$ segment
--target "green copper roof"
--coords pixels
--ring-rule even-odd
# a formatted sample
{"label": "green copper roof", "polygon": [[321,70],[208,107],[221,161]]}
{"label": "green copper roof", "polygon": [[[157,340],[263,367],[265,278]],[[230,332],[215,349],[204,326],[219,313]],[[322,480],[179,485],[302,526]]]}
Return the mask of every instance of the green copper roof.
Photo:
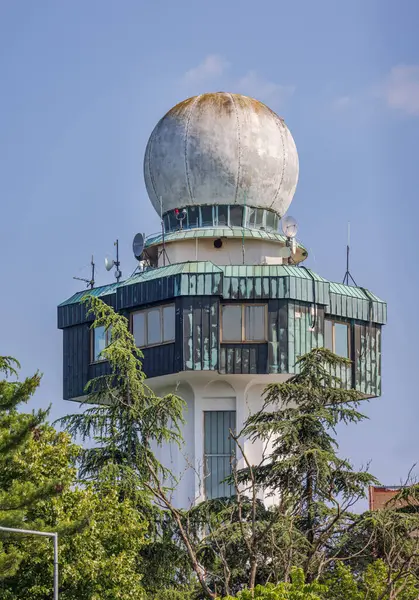
{"label": "green copper roof", "polygon": [[326,280],[309,269],[291,265],[241,265],[223,266],[221,267],[226,277],[297,277],[312,280],[325,282]]}
{"label": "green copper roof", "polygon": [[286,298],[323,304],[328,314],[380,323],[386,323],[387,311],[385,302],[364,288],[329,282],[306,267],[291,265],[238,265],[218,266],[210,261],[192,261],[169,265],[135,274],[124,281],[78,292],[58,306],[63,307],[80,303],[82,299],[88,295],[113,297],[114,293],[118,292],[115,301],[118,307],[131,306],[158,301],[162,298],[193,295],[219,295],[226,299],[249,299]]}
{"label": "green copper roof", "polygon": [[154,269],[152,269],[136,274],[119,284],[119,287],[129,285],[135,284],[160,278],[167,277],[174,275],[189,273],[201,274],[210,273],[222,273],[222,268],[209,261],[198,261],[196,262],[190,262],[173,264]]}
{"label": "green copper roof", "polygon": [[71,304],[76,304],[82,301],[83,298],[89,296],[89,295],[99,297],[107,295],[111,293],[121,284],[116,282],[105,286],[101,286],[91,289],[87,289],[83,291],[78,292],[72,296],[67,300],[58,305],[63,306]]}
{"label": "green copper roof", "polygon": [[371,300],[383,303],[384,301],[379,298],[368,290],[365,290],[364,288],[346,285],[340,283],[330,282],[330,292],[356,298]]}

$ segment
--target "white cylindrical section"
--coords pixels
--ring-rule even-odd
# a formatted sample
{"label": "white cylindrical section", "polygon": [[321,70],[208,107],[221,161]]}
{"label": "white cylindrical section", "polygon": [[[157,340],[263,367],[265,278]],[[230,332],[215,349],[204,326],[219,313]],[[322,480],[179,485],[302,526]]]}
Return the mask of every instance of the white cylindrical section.
{"label": "white cylindrical section", "polygon": [[[157,247],[158,267],[170,264],[182,263],[192,261],[210,261],[216,265],[238,265],[243,264],[243,254],[247,265],[280,264],[287,264],[289,253],[285,253],[285,244],[275,241],[247,238],[243,242],[242,238],[221,238],[221,247],[216,247],[213,242],[218,238],[210,238],[206,237],[167,243],[163,252],[163,245]],[[293,260],[294,264],[305,260],[306,255],[302,247],[297,246]]]}
{"label": "white cylindrical section", "polygon": [[[289,375],[224,375],[213,372],[184,372],[180,374],[151,379],[147,383],[160,395],[170,392],[175,392],[184,399],[187,405],[186,422],[183,429],[184,445],[181,449],[166,446],[156,452],[162,463],[172,471],[179,483],[171,499],[178,508],[188,508],[205,498],[205,444],[204,415],[206,411],[236,411],[236,433],[240,433],[249,415],[259,411],[263,405],[263,391],[269,383],[285,381]],[[253,441],[240,436],[239,441],[250,464],[256,466],[270,453],[271,447],[259,440]],[[238,468],[244,468],[245,462],[237,450]],[[260,499],[269,504],[273,501],[271,497],[260,495]]]}

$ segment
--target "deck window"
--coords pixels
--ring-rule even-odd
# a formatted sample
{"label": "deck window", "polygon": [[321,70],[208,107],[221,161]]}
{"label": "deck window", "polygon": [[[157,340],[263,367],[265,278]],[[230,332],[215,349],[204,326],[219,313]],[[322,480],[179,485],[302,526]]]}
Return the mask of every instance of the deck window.
{"label": "deck window", "polygon": [[243,225],[243,206],[231,206],[230,209],[230,226],[242,227]]}
{"label": "deck window", "polygon": [[201,206],[201,221],[202,227],[211,226],[213,226],[213,207],[211,206]]}
{"label": "deck window", "polygon": [[192,228],[196,228],[199,227],[199,207],[188,207],[187,209],[188,227]]}
{"label": "deck window", "polygon": [[107,359],[101,355],[103,351],[110,343],[111,331],[109,327],[106,331],[104,326],[99,326],[92,329],[91,332],[92,339],[91,360],[93,362],[97,362],[102,361]]}
{"label": "deck window", "polygon": [[[234,205],[221,204],[219,205],[207,205],[180,207],[172,210],[163,215],[163,222],[166,233],[183,229],[190,229],[204,227],[242,227],[273,231],[278,230],[278,216],[272,211],[267,209],[233,204]],[[181,220],[177,219],[176,212],[181,208],[185,211],[185,218]]]}
{"label": "deck window", "polygon": [[266,211],[266,224],[265,226],[268,231],[277,230],[277,223],[278,219],[276,214],[270,211]]}
{"label": "deck window", "polygon": [[266,305],[254,304],[240,304],[238,305],[223,305],[221,309],[222,311],[222,342],[262,342],[266,341]]}
{"label": "deck window", "polygon": [[228,211],[229,207],[226,205],[219,205],[217,208],[217,225],[221,227],[228,226]]}
{"label": "deck window", "polygon": [[165,305],[133,313],[131,321],[132,325],[132,331],[137,347],[144,347],[156,345],[164,343],[173,342],[175,338],[175,309],[174,305]]}
{"label": "deck window", "polygon": [[341,357],[348,358],[350,357],[350,349],[349,324],[344,322],[334,321],[330,319],[325,319],[325,347]]}

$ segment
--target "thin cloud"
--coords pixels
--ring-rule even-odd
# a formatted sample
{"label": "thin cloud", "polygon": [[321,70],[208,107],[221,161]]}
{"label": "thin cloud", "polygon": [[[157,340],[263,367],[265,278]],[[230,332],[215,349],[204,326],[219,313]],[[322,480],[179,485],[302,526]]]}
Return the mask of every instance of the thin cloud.
{"label": "thin cloud", "polygon": [[206,57],[200,64],[186,72],[183,77],[183,80],[188,83],[202,83],[214,78],[219,77],[224,74],[230,65],[228,61],[223,56],[212,54]]}
{"label": "thin cloud", "polygon": [[249,71],[249,72],[233,84],[233,90],[243,94],[251,96],[269,103],[278,102],[282,102],[289,98],[295,91],[295,87],[288,85],[281,85],[263,78],[254,71]]}
{"label": "thin cloud", "polygon": [[353,99],[350,96],[346,95],[347,96],[342,96],[336,99],[333,104],[333,108],[336,110],[341,111],[348,109],[353,103]]}
{"label": "thin cloud", "polygon": [[411,116],[419,116],[419,65],[399,65],[392,68],[390,72],[385,79],[384,83],[377,89],[378,93],[384,100],[389,108],[397,110]]}
{"label": "thin cloud", "polygon": [[288,85],[281,85],[275,82],[263,78],[257,71],[251,70],[239,77],[234,77],[228,72],[230,68],[231,64],[225,57],[215,54],[210,54],[198,65],[192,68],[185,73],[181,79],[182,86],[186,85],[189,91],[199,94],[201,89],[210,85],[212,87],[216,85],[221,89],[238,93],[254,97],[267,103],[275,104],[282,103],[286,100],[293,94],[295,90],[294,86]]}

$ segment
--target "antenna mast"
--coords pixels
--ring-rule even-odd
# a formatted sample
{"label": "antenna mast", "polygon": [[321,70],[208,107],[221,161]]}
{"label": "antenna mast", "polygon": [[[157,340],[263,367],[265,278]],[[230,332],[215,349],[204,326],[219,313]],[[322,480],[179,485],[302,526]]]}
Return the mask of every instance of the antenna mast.
{"label": "antenna mast", "polygon": [[164,267],[166,263],[165,240],[165,234],[163,216],[163,207],[162,196],[160,196],[160,207],[161,225],[162,235],[163,255],[163,265]]}
{"label": "antenna mast", "polygon": [[165,233],[163,215],[163,205],[162,196],[160,196],[160,214],[161,220],[162,242],[162,249],[159,255],[159,258],[163,253],[163,266],[167,265],[166,264],[166,258],[167,258],[170,265],[170,261],[168,256],[167,255],[165,247]]}
{"label": "antenna mast", "polygon": [[116,247],[116,260],[114,264],[116,268],[115,273],[115,277],[118,283],[122,275],[122,273],[120,269],[119,268],[120,264],[119,257],[119,241],[118,239],[113,243]]}
{"label": "antenna mast", "polygon": [[94,258],[92,254],[91,261],[91,279],[77,277],[73,277],[74,280],[79,280],[84,282],[88,285],[86,286],[89,287],[93,290],[95,283],[95,267]]}
{"label": "antenna mast", "polygon": [[347,285],[351,285],[349,280],[351,280],[356,287],[358,287],[350,272],[350,222],[348,222],[347,242],[346,255],[346,272],[343,280],[343,284]]}

